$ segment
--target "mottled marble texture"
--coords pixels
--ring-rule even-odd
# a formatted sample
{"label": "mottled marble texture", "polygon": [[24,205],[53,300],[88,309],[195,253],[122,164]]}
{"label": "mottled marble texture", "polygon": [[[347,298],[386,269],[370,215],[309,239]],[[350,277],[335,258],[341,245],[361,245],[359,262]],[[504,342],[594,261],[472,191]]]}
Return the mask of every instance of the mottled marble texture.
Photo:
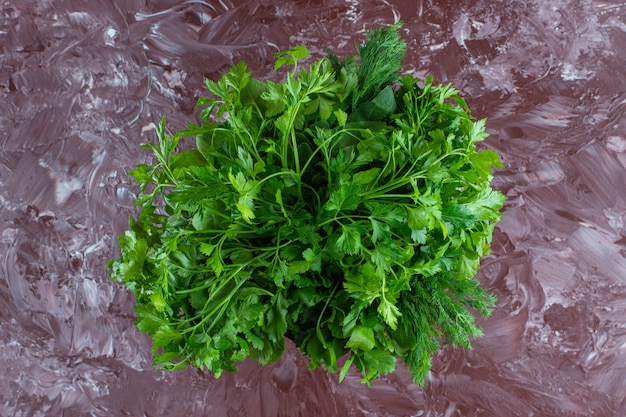
{"label": "mottled marble texture", "polygon": [[[0,416],[427,416],[431,417],[586,416],[611,417],[626,414],[626,134],[626,3],[585,0],[343,1],[11,0],[0,3],[0,344]],[[105,262],[116,255],[116,236],[125,229],[137,189],[126,172],[150,156],[137,145],[155,138],[150,126],[165,115],[174,130],[197,118],[193,104],[204,91],[204,77],[216,78],[232,64],[244,59],[257,77],[270,77],[273,53],[303,43],[319,56],[327,45],[339,54],[353,53],[353,44],[362,40],[363,28],[403,19],[408,48],[405,69],[421,76],[433,74],[437,82],[451,82],[462,91],[477,118],[487,117],[491,136],[483,145],[499,152],[506,167],[497,172],[494,185],[509,196],[502,222],[497,226],[491,253],[477,277],[499,297],[498,308],[483,324],[485,334],[471,351],[443,349],[424,387],[416,387],[404,369],[378,380],[370,390],[354,372],[340,385],[336,376],[307,369],[307,361],[291,346],[278,364],[262,368],[252,362],[218,380],[196,369],[167,374],[152,369],[149,340],[133,327],[132,294],[109,280]]]}

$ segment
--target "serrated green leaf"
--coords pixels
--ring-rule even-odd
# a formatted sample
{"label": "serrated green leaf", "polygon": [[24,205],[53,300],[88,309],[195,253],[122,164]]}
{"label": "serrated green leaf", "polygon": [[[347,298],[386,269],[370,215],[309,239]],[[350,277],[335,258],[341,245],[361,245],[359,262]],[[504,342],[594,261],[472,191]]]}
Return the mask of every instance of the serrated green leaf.
{"label": "serrated green leaf", "polygon": [[373,329],[361,326],[356,326],[352,331],[349,339],[345,346],[347,348],[355,350],[368,351],[374,348],[376,344],[374,333]]}
{"label": "serrated green leaf", "polygon": [[469,279],[474,278],[479,268],[480,264],[480,260],[478,255],[474,252],[465,250],[457,259],[457,272],[460,279]]}
{"label": "serrated green leaf", "polygon": [[267,333],[270,341],[275,342],[280,342],[284,345],[284,339],[287,328],[286,316],[287,312],[286,305],[286,301],[281,295],[277,295],[275,299],[276,300],[272,307],[267,312]]}
{"label": "serrated green leaf", "polygon": [[145,184],[153,181],[153,177],[151,172],[153,169],[153,167],[145,164],[138,164],[134,169],[130,171],[129,175],[131,175],[138,184]]}
{"label": "serrated green leaf", "polygon": [[345,128],[348,116],[346,112],[340,109],[338,109],[334,111],[335,118],[336,117],[339,124],[342,128]]}
{"label": "serrated green leaf", "polygon": [[263,350],[265,346],[265,343],[263,339],[255,334],[248,330],[245,333],[246,339],[255,349],[259,350]]}
{"label": "serrated green leaf", "polygon": [[401,224],[407,219],[407,215],[405,209],[400,206],[396,206],[388,204],[380,204],[375,207],[372,213],[372,217],[379,220],[383,221],[391,225],[396,225]]}
{"label": "serrated green leaf", "polygon": [[252,224],[252,221],[256,216],[254,212],[254,207],[255,209],[253,198],[249,193],[245,195],[241,196],[236,204],[236,206],[242,217],[246,222]]}
{"label": "serrated green leaf", "polygon": [[161,290],[159,290],[155,292],[150,296],[150,299],[155,308],[158,312],[162,312],[165,311],[168,306],[168,304],[165,300],[163,294]]}
{"label": "serrated green leaf", "polygon": [[240,146],[238,149],[238,155],[239,163],[246,173],[248,175],[252,177],[254,176],[254,163],[251,155],[247,152]]}
{"label": "serrated green leaf", "polygon": [[380,168],[372,168],[365,171],[361,171],[354,174],[353,179],[354,182],[361,185],[366,185],[371,183],[377,179],[380,173]]}
{"label": "serrated green leaf", "polygon": [[411,230],[411,240],[414,242],[422,245],[426,243],[427,239],[428,232],[427,229],[422,229],[420,230]]}
{"label": "serrated green leaf", "polygon": [[361,252],[361,237],[365,232],[366,230],[362,223],[351,223],[353,224],[341,225],[341,233],[336,244],[338,249],[342,252],[349,255],[355,255]]}
{"label": "serrated green leaf", "polygon": [[429,211],[429,210],[423,207],[406,207],[408,223],[410,229],[415,230],[432,229],[434,227],[435,219],[433,215]]}
{"label": "serrated green leaf", "polygon": [[317,272],[321,272],[322,264],[322,260],[321,253],[317,252],[310,248],[307,248],[303,253],[303,258],[310,264],[310,269]]}
{"label": "serrated green leaf", "polygon": [[292,274],[301,274],[306,272],[310,270],[311,268],[311,263],[305,260],[299,260],[297,261],[291,261],[289,264],[289,273]]}
{"label": "serrated green leaf", "polygon": [[371,239],[374,244],[379,241],[383,241],[387,239],[391,236],[389,224],[384,223],[377,220],[370,216],[370,220],[372,227],[372,232]]}
{"label": "serrated green leaf", "polygon": [[366,303],[366,304],[370,304],[377,298],[381,296],[381,292],[384,286],[384,276],[381,271],[376,269],[372,263],[366,262],[365,264],[359,267],[357,271],[353,271],[346,273],[343,285],[346,291],[352,295],[353,297]]}
{"label": "serrated green leaf", "polygon": [[320,95],[317,99],[319,104],[318,109],[319,115],[322,120],[328,120],[333,113],[334,105],[334,101],[328,99]]}
{"label": "serrated green leaf", "polygon": [[488,187],[479,191],[472,200],[464,203],[466,208],[479,218],[484,219],[495,219],[499,217],[498,211],[502,208],[506,198],[503,194]]}
{"label": "serrated green leaf", "polygon": [[154,334],[159,328],[167,324],[167,320],[164,315],[155,310],[153,306],[146,304],[141,304],[134,307],[137,314],[137,318],[136,325],[139,330],[146,333],[150,335]]}
{"label": "serrated green leaf", "polygon": [[391,302],[384,296],[381,300],[377,309],[378,313],[381,315],[384,321],[391,329],[395,330],[397,327],[398,318],[402,315],[397,306]]}
{"label": "serrated green leaf", "polygon": [[182,340],[182,336],[180,332],[168,325],[163,325],[153,334],[153,352],[160,348],[165,347],[169,345],[174,344]]}
{"label": "serrated green leaf", "polygon": [[274,70],[278,70],[280,68],[284,65],[295,65],[298,60],[308,57],[310,53],[306,47],[302,46],[297,46],[293,48],[286,51],[281,51],[276,53],[275,56],[277,59],[274,66]]}
{"label": "serrated green leaf", "polygon": [[453,204],[446,207],[442,210],[442,221],[452,226],[452,230],[457,229],[466,229],[473,225],[478,219],[466,206],[457,204]]}
{"label": "serrated green leaf", "polygon": [[214,252],[210,258],[206,261],[207,266],[211,268],[216,277],[220,277],[224,269],[224,266],[219,252]]}
{"label": "serrated green leaf", "polygon": [[476,173],[482,181],[488,181],[492,176],[492,167],[499,168],[503,168],[499,155],[495,152],[491,150],[485,150],[473,153],[468,156],[474,168]]}
{"label": "serrated green leaf", "polygon": [[242,172],[238,172],[235,176],[232,172],[229,172],[228,177],[231,184],[232,184],[236,191],[240,193],[245,193],[248,189],[247,184],[247,180],[245,176]]}
{"label": "serrated green leaf", "polygon": [[367,370],[373,372],[377,374],[386,374],[390,373],[394,371],[396,367],[396,360],[394,356],[389,352],[375,349],[363,353],[363,357],[364,365]]}
{"label": "serrated green leaf", "polygon": [[205,242],[201,242],[200,245],[199,249],[202,254],[208,257],[210,257],[215,249],[216,249],[217,245],[209,244]]}
{"label": "serrated green leaf", "polygon": [[485,131],[486,119],[476,120],[472,125],[472,129],[470,135],[470,140],[473,142],[477,142],[482,141],[489,136]]}
{"label": "serrated green leaf", "polygon": [[229,172],[228,177],[231,184],[240,195],[236,205],[237,210],[241,213],[242,218],[248,223],[252,224],[252,219],[256,218],[254,211],[255,207],[254,202],[254,197],[257,195],[258,191],[257,187],[258,181],[254,180],[248,180],[242,172],[238,172],[235,176],[232,172]]}
{"label": "serrated green leaf", "polygon": [[324,207],[325,210],[338,212],[346,210],[353,210],[357,208],[361,201],[360,193],[361,189],[360,185],[354,182],[351,182],[344,184],[338,190],[331,193],[329,200]]}

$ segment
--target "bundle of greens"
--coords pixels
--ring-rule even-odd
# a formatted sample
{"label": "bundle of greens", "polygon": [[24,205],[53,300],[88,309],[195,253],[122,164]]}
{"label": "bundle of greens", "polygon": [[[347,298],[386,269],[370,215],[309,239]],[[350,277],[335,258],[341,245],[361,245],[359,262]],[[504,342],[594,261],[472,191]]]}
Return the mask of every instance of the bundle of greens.
{"label": "bundle of greens", "polygon": [[[213,98],[199,100],[203,123],[168,136],[164,119],[157,128],[158,144],[146,144],[156,158],[153,165],[139,164],[131,173],[142,189],[136,202],[142,211],[120,238],[121,256],[110,263],[113,278],[124,283],[136,295],[137,328],[153,337],[154,363],[170,370],[192,365],[210,370],[216,375],[237,369],[235,364],[251,356],[264,365],[282,356],[288,336],[311,361],[311,369],[321,365],[336,373],[339,358],[349,353],[340,373],[340,381],[352,365],[360,370],[366,383],[395,369],[398,357],[405,362],[417,382],[422,382],[431,366],[431,357],[444,343],[470,348],[470,339],[482,335],[470,310],[489,315],[495,300],[475,280],[480,258],[488,253],[492,233],[506,197],[491,188],[492,168],[501,166],[498,154],[489,150],[478,151],[474,145],[486,137],[484,120],[474,121],[464,101],[450,85],[434,85],[429,77],[424,83],[410,75],[399,76],[405,47],[396,24],[368,32],[368,42],[358,47],[358,56],[340,60],[331,54],[301,69],[298,63],[309,54],[303,46],[277,54],[275,69],[289,66],[283,83],[255,80],[242,62],[216,82],[206,81]],[[180,151],[176,148],[182,137],[196,137],[196,149]]]}

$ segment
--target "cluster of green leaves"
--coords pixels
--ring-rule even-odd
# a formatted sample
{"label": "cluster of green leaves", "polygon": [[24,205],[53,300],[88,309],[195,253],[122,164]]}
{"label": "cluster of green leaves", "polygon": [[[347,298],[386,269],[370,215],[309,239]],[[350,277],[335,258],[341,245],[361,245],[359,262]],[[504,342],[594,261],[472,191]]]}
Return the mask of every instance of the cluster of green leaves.
{"label": "cluster of green leaves", "polygon": [[[482,256],[486,254],[505,196],[491,188],[492,168],[500,166],[499,156],[491,150],[478,151],[474,145],[486,137],[484,120],[473,120],[463,99],[448,85],[434,85],[430,77],[424,83],[410,75],[398,75],[405,47],[395,25],[368,32],[368,42],[358,48],[358,56],[340,60],[331,54],[301,69],[298,63],[309,54],[303,46],[277,54],[276,71],[286,64],[290,69],[282,83],[255,80],[242,62],[216,82],[206,81],[214,99],[200,99],[203,123],[168,136],[164,119],[157,128],[158,144],[143,145],[155,153],[155,164],[137,166],[131,173],[142,189],[136,204],[142,209],[125,234],[120,236],[121,258],[110,262],[113,277],[136,293],[137,327],[153,337],[154,362],[168,369],[181,369],[189,364],[215,372],[236,371],[236,363],[250,356],[266,365],[283,355],[285,336],[293,339],[300,350],[310,358],[312,369],[321,365],[335,373],[339,358],[350,353],[340,373],[341,380],[352,365],[360,370],[366,383],[395,369],[397,357],[405,362],[417,382],[423,381],[431,365],[431,357],[444,343],[470,348],[470,339],[481,335],[470,309],[488,316],[495,301],[474,279]],[[180,137],[196,137],[196,150],[177,151]]]}

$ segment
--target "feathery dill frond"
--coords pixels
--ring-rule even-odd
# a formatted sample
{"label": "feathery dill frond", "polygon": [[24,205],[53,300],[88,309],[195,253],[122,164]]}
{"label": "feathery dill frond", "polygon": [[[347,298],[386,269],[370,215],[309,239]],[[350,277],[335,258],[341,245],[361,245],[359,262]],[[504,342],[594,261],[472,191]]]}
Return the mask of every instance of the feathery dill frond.
{"label": "feathery dill frond", "polygon": [[358,71],[358,85],[352,96],[352,107],[356,108],[359,104],[372,98],[384,88],[398,79],[407,44],[400,38],[399,29],[403,24],[400,22],[393,25],[380,27],[374,30],[368,30],[366,35],[368,40],[365,44],[357,47],[360,60]]}

